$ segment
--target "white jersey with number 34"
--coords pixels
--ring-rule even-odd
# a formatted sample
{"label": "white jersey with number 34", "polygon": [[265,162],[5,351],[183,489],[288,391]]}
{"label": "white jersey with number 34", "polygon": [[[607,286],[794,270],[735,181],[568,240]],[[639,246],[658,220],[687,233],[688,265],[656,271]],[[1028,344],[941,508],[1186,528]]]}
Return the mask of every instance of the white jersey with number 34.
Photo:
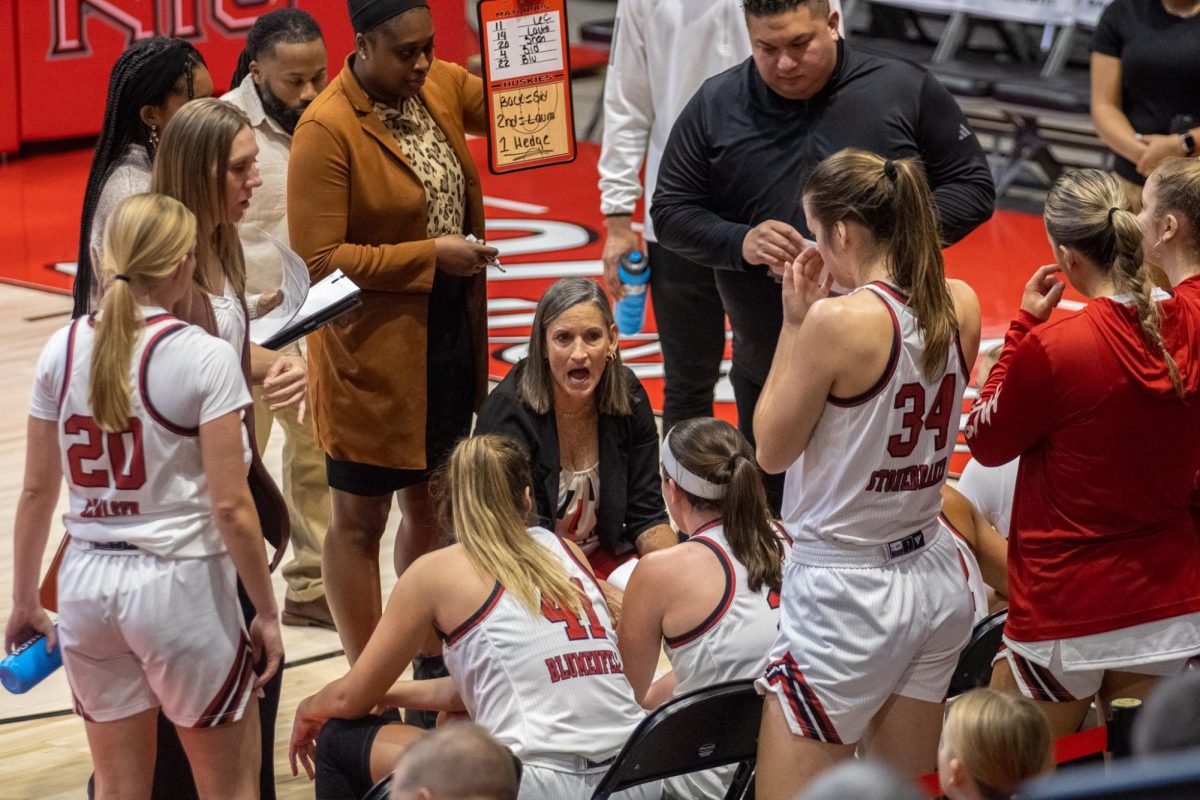
{"label": "white jersey with number 34", "polygon": [[798,546],[817,541],[868,546],[884,545],[922,532],[925,538],[934,534],[941,505],[940,491],[959,430],[961,404],[969,374],[956,336],[946,356],[944,367],[930,380],[922,368],[924,341],[915,316],[901,292],[883,282],[873,282],[855,290],[873,292],[885,305],[893,321],[894,337],[887,367],[877,383],[861,395],[846,399],[830,397],[802,456],[787,470],[782,511],[784,527]]}

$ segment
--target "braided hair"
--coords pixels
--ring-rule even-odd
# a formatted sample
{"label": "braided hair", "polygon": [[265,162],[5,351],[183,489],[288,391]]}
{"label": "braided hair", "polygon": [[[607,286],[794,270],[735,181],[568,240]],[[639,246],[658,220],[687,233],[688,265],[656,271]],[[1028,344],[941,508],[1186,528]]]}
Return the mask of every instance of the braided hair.
{"label": "braided hair", "polygon": [[310,14],[302,10],[293,8],[283,8],[258,17],[247,34],[246,43],[239,57],[231,82],[230,91],[236,90],[249,73],[251,62],[271,54],[279,43],[294,44],[305,43],[323,38],[317,22]]}
{"label": "braided hair", "polygon": [[139,115],[142,106],[163,106],[172,94],[185,90],[189,100],[194,97],[194,73],[196,66],[205,64],[203,57],[189,42],[178,38],[154,37],[134,43],[123,52],[114,65],[110,78],[104,120],[96,146],[84,196],[76,277],[73,288],[74,302],[73,317],[89,313],[94,269],[90,251],[91,228],[103,188],[113,171],[134,143],[143,146],[153,159],[154,153],[149,131]]}

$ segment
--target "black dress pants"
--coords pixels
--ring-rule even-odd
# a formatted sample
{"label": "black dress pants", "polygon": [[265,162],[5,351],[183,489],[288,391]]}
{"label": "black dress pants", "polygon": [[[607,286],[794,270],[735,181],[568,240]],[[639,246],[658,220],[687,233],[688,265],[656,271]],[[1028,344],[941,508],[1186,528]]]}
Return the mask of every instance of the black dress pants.
{"label": "black dress pants", "polygon": [[663,433],[676,424],[690,418],[712,416],[715,386],[720,377],[726,339],[725,311],[717,288],[713,270],[682,257],[654,242],[647,242],[650,267],[650,298],[653,305],[663,357],[665,381],[663,417]]}

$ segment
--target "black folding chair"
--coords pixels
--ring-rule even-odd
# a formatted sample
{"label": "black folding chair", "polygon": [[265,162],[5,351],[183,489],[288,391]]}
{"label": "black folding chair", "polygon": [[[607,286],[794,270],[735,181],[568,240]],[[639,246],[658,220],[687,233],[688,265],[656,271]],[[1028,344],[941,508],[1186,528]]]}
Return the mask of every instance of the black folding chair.
{"label": "black folding chair", "polygon": [[975,625],[970,640],[962,652],[951,681],[947,697],[953,697],[971,690],[985,686],[990,682],[992,662],[1001,645],[1004,627],[1007,616],[1007,609],[1001,609],[988,616]]}
{"label": "black folding chair", "polygon": [[647,782],[732,764],[739,765],[725,796],[726,800],[741,800],[753,778],[763,700],[754,689],[753,679],[719,684],[673,699],[648,715],[637,727],[592,795],[592,800],[605,800],[615,793]]}

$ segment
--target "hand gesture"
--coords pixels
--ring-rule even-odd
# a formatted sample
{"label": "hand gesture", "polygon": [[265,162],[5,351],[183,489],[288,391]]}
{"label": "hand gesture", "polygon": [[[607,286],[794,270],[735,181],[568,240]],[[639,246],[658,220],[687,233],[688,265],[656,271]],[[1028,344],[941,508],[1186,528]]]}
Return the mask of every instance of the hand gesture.
{"label": "hand gesture", "polygon": [[296,711],[289,747],[289,760],[293,777],[298,775],[298,762],[303,766],[309,779],[315,779],[315,755],[317,738],[325,720],[314,717],[308,712],[312,700],[311,696],[301,702]]}
{"label": "hand gesture", "polygon": [[303,421],[305,399],[307,388],[306,362],[301,356],[294,354],[283,354],[271,366],[263,383],[263,397],[272,411],[292,406],[297,407],[299,421]]}
{"label": "hand gesture", "polygon": [[1024,287],[1021,305],[1021,309],[1029,313],[1042,322],[1048,319],[1052,310],[1057,306],[1061,299],[1065,288],[1065,283],[1053,274],[1062,271],[1056,264],[1040,266]]}
{"label": "hand gesture", "polygon": [[780,273],[805,249],[806,242],[803,236],[792,226],[781,221],[769,220],[751,229],[743,241],[742,254],[746,263],[769,266],[773,272]]}
{"label": "hand gesture", "polygon": [[258,689],[267,683],[281,666],[283,658],[283,648],[279,621],[273,617],[259,614],[252,620],[249,630],[254,664],[261,663],[264,658],[266,663],[253,688]]}
{"label": "hand gesture", "polygon": [[51,651],[57,644],[57,637],[53,622],[41,605],[36,603],[26,606],[14,606],[6,625],[5,633],[4,650],[6,654],[12,653],[15,649],[38,634],[44,634],[46,651]]}
{"label": "hand gesture", "polygon": [[625,291],[618,274],[619,263],[622,257],[639,248],[639,237],[632,230],[630,218],[623,216],[609,217],[606,222],[607,231],[604,243],[602,256],[605,282],[614,301],[624,299]]}
{"label": "hand gesture", "polygon": [[828,297],[834,282],[831,273],[822,280],[821,274],[824,269],[823,259],[815,246],[809,246],[798,255],[784,273],[782,285],[784,324],[798,326],[802,323],[812,305],[821,299]]}
{"label": "hand gesture", "polygon": [[268,314],[282,304],[284,297],[284,293],[282,289],[278,289],[273,292],[265,292],[259,295],[256,305],[256,317],[262,317]]}
{"label": "hand gesture", "polygon": [[1139,175],[1148,176],[1165,159],[1172,156],[1185,156],[1180,136],[1172,134],[1152,134],[1143,136],[1141,141],[1146,146],[1136,164],[1136,169]]}
{"label": "hand gesture", "polygon": [[463,235],[455,234],[435,238],[436,262],[437,268],[449,274],[461,277],[471,277],[486,268],[488,264],[498,256],[498,249],[485,244],[468,241]]}

